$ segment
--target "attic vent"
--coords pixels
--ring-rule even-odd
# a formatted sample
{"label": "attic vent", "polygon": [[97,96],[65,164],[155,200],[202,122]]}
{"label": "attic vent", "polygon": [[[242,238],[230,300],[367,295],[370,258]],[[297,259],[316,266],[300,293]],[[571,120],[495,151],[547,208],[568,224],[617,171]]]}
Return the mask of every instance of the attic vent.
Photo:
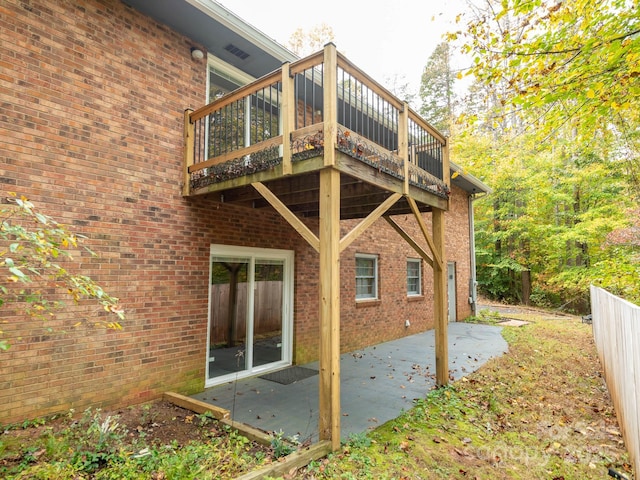
{"label": "attic vent", "polygon": [[244,60],[249,57],[249,54],[237,47],[232,44],[228,44],[225,48],[225,50],[236,56],[241,59]]}

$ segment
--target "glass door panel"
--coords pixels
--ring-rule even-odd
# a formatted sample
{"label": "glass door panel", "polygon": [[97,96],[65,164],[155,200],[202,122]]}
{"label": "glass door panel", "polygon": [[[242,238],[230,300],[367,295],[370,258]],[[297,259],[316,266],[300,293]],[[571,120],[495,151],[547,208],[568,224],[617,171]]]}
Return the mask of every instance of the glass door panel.
{"label": "glass door panel", "polygon": [[211,304],[209,339],[208,379],[245,370],[251,367],[247,363],[247,338],[248,288],[250,259],[229,258],[212,258],[211,270],[210,303]]}
{"label": "glass door panel", "polygon": [[283,340],[282,336],[284,315],[283,310],[284,260],[271,260],[257,259],[255,263],[254,284],[253,346],[253,368],[283,360]]}

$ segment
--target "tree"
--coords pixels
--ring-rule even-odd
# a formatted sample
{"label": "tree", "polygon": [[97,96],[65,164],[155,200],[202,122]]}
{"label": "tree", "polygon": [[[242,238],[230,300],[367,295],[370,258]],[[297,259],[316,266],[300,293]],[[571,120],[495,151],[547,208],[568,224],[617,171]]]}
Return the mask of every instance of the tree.
{"label": "tree", "polygon": [[[118,307],[118,299],[109,295],[89,277],[69,272],[64,265],[73,259],[70,249],[77,249],[84,238],[68,231],[64,226],[48,216],[37,211],[32,203],[24,197],[19,197],[12,192],[7,204],[0,205],[0,271],[4,272],[0,280],[0,308],[13,304],[23,309],[27,315],[45,320],[54,316],[54,312],[64,308],[64,304],[59,298],[60,291],[77,303],[86,298],[94,300],[109,314],[120,320],[124,319],[124,311]],[[111,320],[98,320],[94,324],[113,329],[122,329],[120,322]],[[11,344],[6,340],[0,340],[0,350],[7,350]],[[95,254],[85,247],[85,251]]]}
{"label": "tree", "polygon": [[528,128],[546,140],[557,134],[570,135],[586,149],[595,144],[608,146],[607,157],[624,164],[627,174],[634,184],[636,199],[640,180],[640,110],[637,105],[640,94],[640,16],[637,11],[637,3],[626,0],[570,0],[561,2],[542,0],[486,0],[483,7],[470,7],[471,16],[464,29],[448,34],[448,41],[463,40],[462,52],[472,57],[473,63],[468,72],[489,88],[503,107],[504,114],[523,117]]}
{"label": "tree", "polygon": [[585,0],[550,1],[542,0],[484,0],[481,6],[470,4],[467,12],[457,18],[465,27],[446,36],[449,41],[462,40],[462,52],[473,59],[468,72],[476,79],[462,113],[463,134],[453,138],[452,156],[493,186],[494,194],[477,204],[478,279],[484,292],[497,298],[524,301],[525,272],[531,276],[531,301],[545,306],[587,308],[589,284],[597,284],[632,301],[640,302],[640,259],[638,242],[620,242],[634,227],[627,212],[636,210],[640,198],[639,123],[640,21],[635,1],[611,0],[592,2]]}
{"label": "tree", "polygon": [[417,110],[417,108],[413,105],[416,99],[416,95],[411,86],[404,75],[395,74],[390,76],[386,76],[383,83],[393,95],[406,102]]}
{"label": "tree", "polygon": [[510,134],[479,129],[466,131],[452,138],[452,156],[494,188],[494,194],[475,202],[478,278],[480,290],[489,297],[506,301],[527,303],[530,282],[530,302],[543,306],[565,306],[577,310],[587,308],[589,283],[600,285],[632,301],[640,302],[640,285],[637,281],[640,270],[640,243],[634,235],[635,229],[627,210],[632,204],[627,195],[628,180],[613,163],[600,156],[576,154],[569,142],[554,141],[552,145],[541,146],[533,134]]}
{"label": "tree", "polygon": [[301,28],[296,29],[290,37],[288,44],[289,49],[299,56],[303,57],[316,52],[322,49],[326,43],[333,42],[335,38],[334,32],[331,26],[330,26],[325,23],[312,27],[307,33]]}
{"label": "tree", "polygon": [[450,58],[450,48],[448,42],[442,42],[436,48],[429,58],[424,68],[421,79],[420,98],[422,105],[420,109],[421,116],[427,120],[438,129],[444,133],[450,133],[454,112],[455,99],[454,84],[456,77],[451,71]]}

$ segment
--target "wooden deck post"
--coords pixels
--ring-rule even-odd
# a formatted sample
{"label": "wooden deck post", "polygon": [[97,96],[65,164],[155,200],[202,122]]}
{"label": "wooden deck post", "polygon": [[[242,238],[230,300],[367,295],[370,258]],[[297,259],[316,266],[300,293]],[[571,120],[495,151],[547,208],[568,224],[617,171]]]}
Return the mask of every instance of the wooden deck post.
{"label": "wooden deck post", "polygon": [[409,178],[410,174],[409,163],[408,129],[409,123],[409,106],[407,102],[403,102],[403,110],[400,112],[398,126],[398,155],[403,161],[403,168],[404,180],[403,193],[408,196],[409,192]]}
{"label": "wooden deck post", "polygon": [[184,118],[183,141],[184,145],[183,160],[183,185],[182,192],[183,196],[189,196],[190,192],[190,178],[189,167],[194,164],[194,156],[195,148],[194,144],[195,126],[191,120],[190,116],[194,109],[186,109],[184,112]]}
{"label": "wooden deck post", "polygon": [[340,449],[340,421],[341,417],[340,406],[340,266],[339,262],[340,222],[340,172],[332,168],[326,168],[320,171],[320,197],[319,204],[320,216],[319,234],[320,244],[319,263],[320,297],[320,330],[319,419],[319,440],[330,440],[334,451]]}
{"label": "wooden deck post", "polygon": [[448,364],[448,334],[447,297],[446,258],[444,249],[445,231],[445,223],[444,210],[434,208],[432,212],[432,232],[434,248],[434,257],[439,257],[438,261],[434,261],[434,312],[435,334],[436,366],[436,382],[438,386],[443,386],[447,384],[449,379]]}
{"label": "wooden deck post", "polygon": [[451,184],[450,170],[449,147],[449,139],[446,137],[444,143],[442,147],[443,151],[443,181],[449,188]]}
{"label": "wooden deck post", "polygon": [[282,163],[283,175],[290,175],[292,172],[292,167],[291,134],[295,120],[294,81],[290,74],[290,64],[287,62],[282,65],[282,123],[281,127],[282,143]]}
{"label": "wooden deck post", "polygon": [[325,166],[334,165],[336,156],[337,132],[337,51],[334,44],[329,43],[324,46],[323,81],[323,116],[324,130],[323,134],[324,138],[324,162]]}

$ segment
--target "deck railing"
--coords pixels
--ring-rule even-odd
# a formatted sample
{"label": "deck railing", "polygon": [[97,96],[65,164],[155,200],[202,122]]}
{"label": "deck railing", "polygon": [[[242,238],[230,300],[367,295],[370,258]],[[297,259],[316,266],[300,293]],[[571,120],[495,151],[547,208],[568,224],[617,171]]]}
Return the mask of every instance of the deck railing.
{"label": "deck railing", "polygon": [[184,195],[205,186],[281,166],[283,175],[292,174],[294,162],[324,155],[324,165],[335,163],[335,150],[345,153],[387,174],[403,180],[407,191],[410,185],[430,191],[445,198],[449,195],[447,142],[445,138],[409,107],[340,54],[329,43],[324,50],[291,64],[285,63],[282,68],[230,93],[195,111],[185,111],[185,164]]}

